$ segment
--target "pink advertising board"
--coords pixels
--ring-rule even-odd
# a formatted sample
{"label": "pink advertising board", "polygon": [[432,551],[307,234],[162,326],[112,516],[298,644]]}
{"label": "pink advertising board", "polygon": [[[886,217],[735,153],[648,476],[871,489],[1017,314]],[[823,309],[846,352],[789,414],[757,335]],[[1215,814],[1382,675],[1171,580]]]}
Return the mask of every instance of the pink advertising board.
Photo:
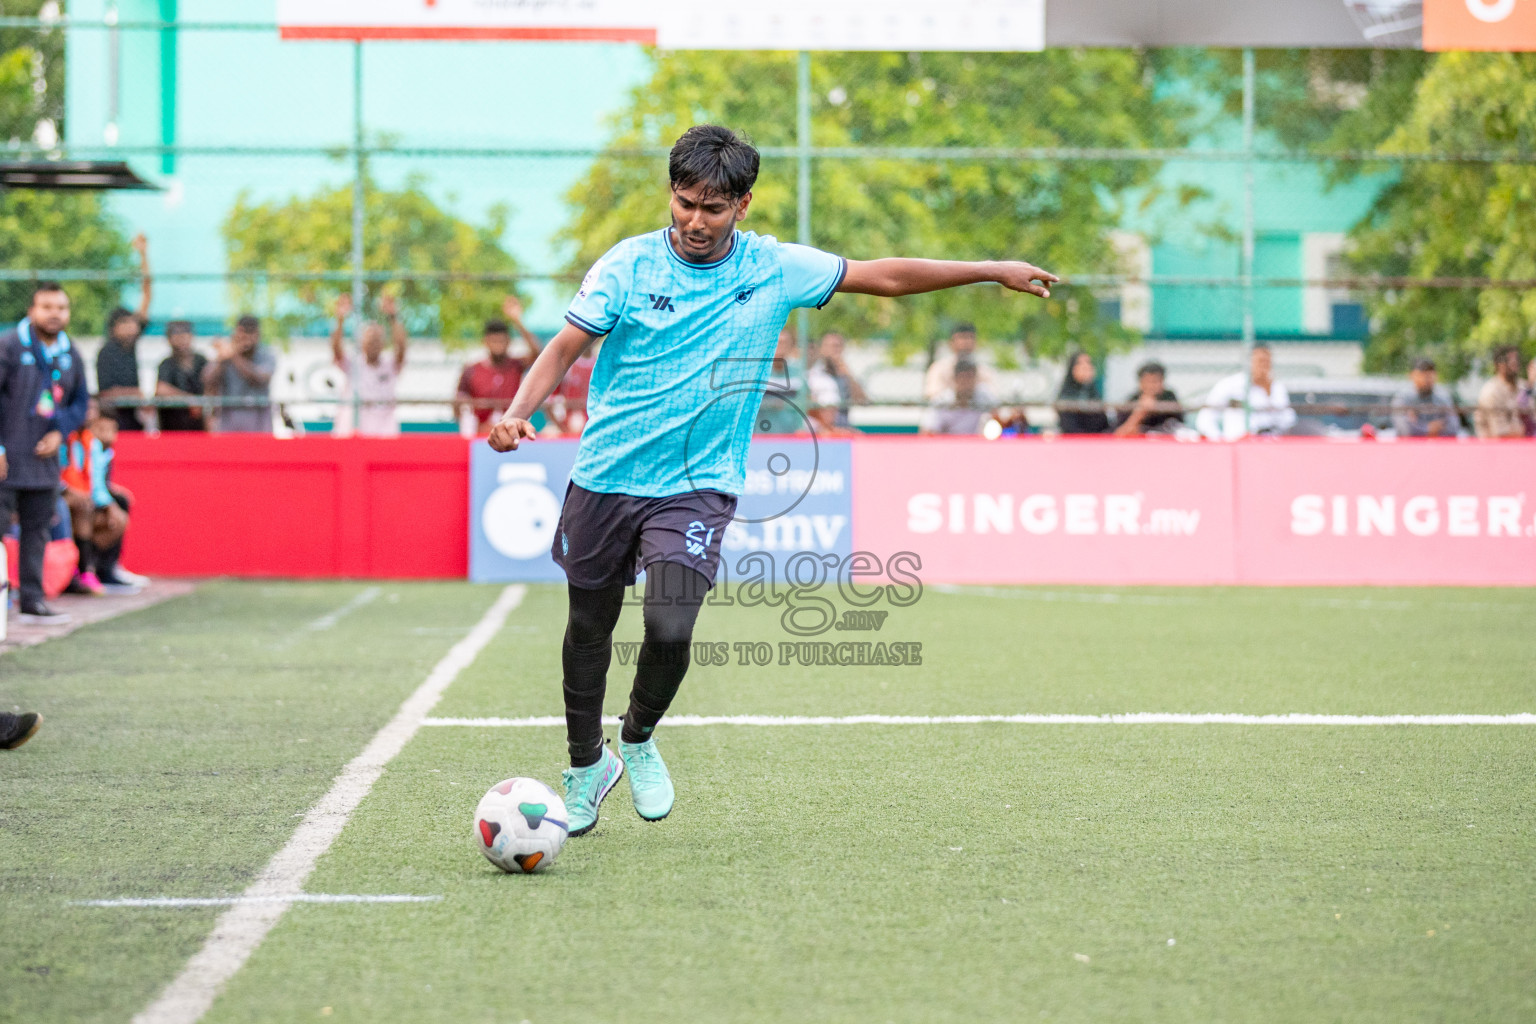
{"label": "pink advertising board", "polygon": [[1274,584],[1415,584],[1536,585],[1536,442],[1415,441],[1389,444],[1341,443],[1295,439],[1276,444],[1252,443],[1238,446],[1236,515],[1238,523],[1237,573],[1240,582]]}
{"label": "pink advertising board", "polygon": [[1002,441],[961,438],[903,439],[862,439],[853,443],[854,547],[885,557],[907,550],[921,557],[920,577],[927,582],[972,583],[1210,584],[1234,579],[1233,450],[1231,446],[1090,438]]}
{"label": "pink advertising board", "polygon": [[875,438],[853,442],[853,544],[884,559],[901,550],[918,554],[924,581],[958,583],[1166,584],[1385,584],[1536,585],[1536,442],[1340,442],[1306,439],[1219,444],[1074,438],[1008,441]]}

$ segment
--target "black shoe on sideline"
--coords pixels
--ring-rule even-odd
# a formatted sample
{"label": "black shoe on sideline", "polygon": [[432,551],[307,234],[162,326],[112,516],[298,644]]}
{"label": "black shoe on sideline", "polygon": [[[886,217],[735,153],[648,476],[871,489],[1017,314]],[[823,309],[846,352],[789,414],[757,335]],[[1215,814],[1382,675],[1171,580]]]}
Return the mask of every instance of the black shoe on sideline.
{"label": "black shoe on sideline", "polygon": [[34,603],[22,603],[17,617],[19,622],[44,625],[57,625],[66,624],[71,621],[71,616],[66,613],[52,608],[44,602],[39,601]]}
{"label": "black shoe on sideline", "polygon": [[28,741],[38,730],[42,722],[42,716],[34,712],[19,714],[0,713],[0,749],[16,749]]}

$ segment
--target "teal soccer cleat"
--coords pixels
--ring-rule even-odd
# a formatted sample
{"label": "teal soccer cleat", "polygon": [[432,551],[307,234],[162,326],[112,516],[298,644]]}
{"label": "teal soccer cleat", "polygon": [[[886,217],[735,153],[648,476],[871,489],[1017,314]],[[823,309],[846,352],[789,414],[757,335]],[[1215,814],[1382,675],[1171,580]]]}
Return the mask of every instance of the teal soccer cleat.
{"label": "teal soccer cleat", "polygon": [[597,822],[599,806],[624,773],[624,763],[605,745],[602,749],[602,757],[595,765],[579,768],[568,768],[563,773],[566,807],[568,814],[569,837],[579,836],[591,831]]}
{"label": "teal soccer cleat", "polygon": [[638,814],[647,821],[657,821],[667,817],[674,805],[675,791],[666,766],[657,749],[653,737],[638,745],[619,741],[620,755],[630,774],[630,787],[634,804]]}

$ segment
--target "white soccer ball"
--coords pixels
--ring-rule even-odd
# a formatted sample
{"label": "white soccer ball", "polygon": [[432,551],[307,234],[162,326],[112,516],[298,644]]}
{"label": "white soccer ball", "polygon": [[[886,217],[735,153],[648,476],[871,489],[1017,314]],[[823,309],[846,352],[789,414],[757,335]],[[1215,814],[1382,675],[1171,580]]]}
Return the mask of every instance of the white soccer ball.
{"label": "white soccer ball", "polygon": [[553,789],[536,779],[518,777],[505,780],[492,787],[480,801],[476,809],[473,831],[481,852],[496,866],[509,873],[531,873],[547,869],[559,853],[568,836],[568,816],[563,800]]}

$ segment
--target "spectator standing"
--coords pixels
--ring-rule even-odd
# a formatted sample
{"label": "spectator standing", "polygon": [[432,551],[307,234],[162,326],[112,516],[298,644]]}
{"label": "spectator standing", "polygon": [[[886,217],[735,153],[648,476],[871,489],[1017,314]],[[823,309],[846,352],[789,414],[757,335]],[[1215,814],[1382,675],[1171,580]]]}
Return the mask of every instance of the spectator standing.
{"label": "spectator standing", "polygon": [[787,325],[779,332],[775,351],[758,416],[755,433],[768,434],[794,434],[807,428],[805,405],[805,381],[801,369],[797,335],[794,328]]}
{"label": "spectator standing", "polygon": [[272,433],[272,412],[270,402],[270,382],[276,368],[276,358],[269,348],[261,344],[259,320],[250,314],[239,317],[231,339],[218,342],[215,347],[215,359],[205,368],[204,383],[207,395],[241,400],[247,404],[222,406],[217,413],[217,431],[223,433],[246,432]]}
{"label": "spectator standing", "polygon": [[334,421],[335,436],[393,437],[400,433],[395,414],[397,382],[406,360],[408,341],[406,330],[399,317],[395,296],[384,294],[379,307],[388,325],[393,351],[385,352],[385,331],[378,322],[366,321],[360,326],[358,334],[361,359],[353,360],[344,349],[345,322],[353,310],[351,296],[344,294],[338,298],[336,322],[331,335],[333,362],[346,375]]}
{"label": "spectator standing", "polygon": [[98,399],[103,410],[113,417],[121,430],[138,431],[144,429],[144,420],[152,414],[134,405],[117,406],[113,400],[119,398],[140,399],[144,397],[140,384],[136,346],[147,325],[152,293],[152,283],[147,252],[147,240],[142,233],[134,237],[132,244],[139,257],[141,278],[141,302],[136,312],[119,307],[109,313],[106,335],[96,358],[96,379]]}
{"label": "spectator standing", "polygon": [[[1103,402],[1102,382],[1092,357],[1087,352],[1077,351],[1069,358],[1067,371],[1058,392],[1057,403],[1080,403]],[[1057,408],[1061,434],[1100,434],[1110,432],[1109,418],[1102,408],[1089,410],[1070,408]]]}
{"label": "spectator standing", "polygon": [[1392,396],[1394,430],[1398,437],[1415,438],[1455,437],[1460,434],[1460,424],[1455,404],[1448,391],[1437,383],[1436,363],[1431,358],[1419,358],[1410,372],[1410,382]]}
{"label": "spectator standing", "polygon": [[1518,347],[1510,345],[1498,348],[1493,352],[1494,375],[1481,389],[1474,415],[1475,430],[1478,438],[1517,438],[1525,436],[1525,427],[1520,415],[1519,403],[1521,394],[1521,360]]}
{"label": "spectator standing", "polygon": [[817,358],[808,370],[806,381],[812,406],[817,409],[832,410],[832,425],[839,428],[849,428],[849,406],[867,404],[867,394],[849,369],[844,358],[846,339],[840,333],[830,332],[823,336],[818,347]]}
{"label": "spectator standing", "polygon": [[1208,438],[1234,440],[1246,435],[1277,435],[1285,433],[1295,425],[1297,417],[1291,405],[1287,389],[1272,377],[1272,354],[1267,346],[1257,345],[1252,349],[1249,372],[1234,374],[1219,381],[1209,393],[1197,418],[1197,427]]}
{"label": "spectator standing", "polygon": [[[157,373],[156,396],[166,398],[191,399],[203,397],[205,391],[204,379],[209,362],[207,358],[194,350],[192,324],[184,319],[167,323],[166,336],[172,352],[159,365]],[[190,403],[184,406],[158,408],[160,431],[207,431],[203,405]]]}
{"label": "spectator standing", "polygon": [[925,411],[920,426],[920,433],[931,435],[975,435],[981,432],[983,422],[996,406],[992,395],[979,385],[979,367],[969,359],[961,359],[953,365],[951,374],[952,386],[940,392]]}
{"label": "spectator standing", "polygon": [[0,334],[0,522],[8,523],[13,512],[20,520],[19,567],[19,617],[22,622],[67,623],[70,616],[51,608],[45,603],[42,583],[44,554],[54,520],[60,480],[59,452],[66,436],[83,426],[90,400],[83,363],[65,331],[70,313],[68,296],[57,282],[40,282],[34,289],[27,316],[15,328]]}
{"label": "spectator standing", "polygon": [[[477,435],[487,435],[515,396],[525,374],[542,349],[539,339],[523,324],[521,303],[511,295],[502,303],[506,320],[489,320],[484,327],[483,342],[488,358],[465,367],[459,379],[454,406],[456,418],[461,419],[465,408],[473,409]],[[511,340],[508,323],[515,327],[531,351],[525,358],[510,355]]]}
{"label": "spectator standing", "polygon": [[[959,360],[976,361],[977,336],[975,326],[966,322],[956,326],[948,340],[948,351],[936,358],[927,370],[924,383],[924,398],[932,404],[942,392],[954,391],[954,368]],[[983,391],[993,392],[995,384],[989,367],[976,363],[979,386]]]}
{"label": "spectator standing", "polygon": [[1116,426],[1114,433],[1117,437],[1139,436],[1151,433],[1169,433],[1185,424],[1176,394],[1165,386],[1166,371],[1162,364],[1154,361],[1144,364],[1138,371],[1138,391],[1127,399],[1133,406],[1123,421]]}

